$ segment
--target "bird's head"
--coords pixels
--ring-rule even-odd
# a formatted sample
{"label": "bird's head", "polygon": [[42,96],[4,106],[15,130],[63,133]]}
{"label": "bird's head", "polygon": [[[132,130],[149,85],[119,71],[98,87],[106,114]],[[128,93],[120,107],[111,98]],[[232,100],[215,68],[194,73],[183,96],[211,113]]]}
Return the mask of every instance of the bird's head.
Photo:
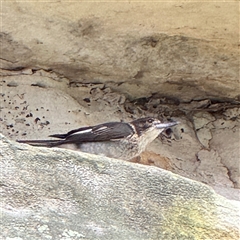
{"label": "bird's head", "polygon": [[166,129],[174,126],[178,124],[178,122],[173,122],[175,121],[169,122],[162,122],[159,120],[155,118],[149,117],[144,117],[146,118],[142,118],[132,121],[131,123],[135,130],[137,134],[138,135],[145,146],[154,140],[160,133]]}

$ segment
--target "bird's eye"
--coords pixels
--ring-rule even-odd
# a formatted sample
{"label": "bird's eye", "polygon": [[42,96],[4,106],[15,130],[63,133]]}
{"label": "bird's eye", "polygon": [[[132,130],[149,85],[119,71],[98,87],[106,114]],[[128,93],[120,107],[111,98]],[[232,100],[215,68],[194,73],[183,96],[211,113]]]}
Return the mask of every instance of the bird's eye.
{"label": "bird's eye", "polygon": [[148,122],[151,123],[153,122],[153,119],[148,119]]}

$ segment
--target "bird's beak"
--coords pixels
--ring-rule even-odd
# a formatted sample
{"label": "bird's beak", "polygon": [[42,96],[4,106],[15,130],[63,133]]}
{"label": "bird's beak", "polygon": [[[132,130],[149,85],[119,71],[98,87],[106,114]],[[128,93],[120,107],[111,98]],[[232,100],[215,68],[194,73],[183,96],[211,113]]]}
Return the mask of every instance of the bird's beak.
{"label": "bird's beak", "polygon": [[165,128],[169,128],[178,124],[180,123],[178,122],[169,122],[165,123],[162,123],[156,124],[156,128],[159,129]]}

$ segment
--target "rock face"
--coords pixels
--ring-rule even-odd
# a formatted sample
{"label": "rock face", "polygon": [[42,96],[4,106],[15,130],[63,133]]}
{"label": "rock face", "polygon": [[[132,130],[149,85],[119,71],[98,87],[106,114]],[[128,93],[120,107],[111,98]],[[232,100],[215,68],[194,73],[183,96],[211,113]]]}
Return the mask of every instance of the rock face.
{"label": "rock face", "polygon": [[239,239],[239,203],[225,199],[217,194],[206,185],[176,175],[167,171],[154,167],[146,166],[67,150],[57,149],[35,148],[25,145],[12,142],[1,135],[0,143],[1,165],[1,235],[3,239],[11,238],[26,239],[229,239]]}
{"label": "rock face", "polygon": [[[152,116],[161,119],[171,118],[182,123],[158,137],[135,162],[160,167],[182,176],[208,184],[216,191],[229,199],[240,200],[239,146],[240,142],[239,35],[239,2],[143,2],[70,2],[58,1],[46,2],[2,1],[2,8],[0,88],[0,132],[10,139],[46,139],[50,134],[67,132],[73,129],[109,121],[130,121],[139,117]],[[42,235],[66,238],[90,238],[97,239],[109,233],[108,238],[124,239],[128,236],[138,239],[161,238],[172,239],[171,231],[179,239],[194,238],[195,231],[199,239],[227,239],[236,238],[235,217],[231,213],[232,205],[224,211],[221,206],[226,206],[223,199],[216,195],[205,186],[176,176],[159,169],[120,162],[115,166],[113,161],[91,157],[95,161],[89,162],[86,155],[61,151],[39,150],[9,143],[5,139],[3,145],[9,148],[9,154],[0,149],[4,157],[4,170],[13,185],[1,185],[12,197],[9,208],[4,205],[6,216],[4,224],[10,224],[3,236],[15,236],[14,227],[23,235],[26,217],[29,228],[37,231],[28,230],[30,239]],[[175,188],[181,181],[187,184],[179,195]],[[232,216],[230,226],[225,229],[224,213],[226,218]],[[216,234],[201,232],[200,229],[214,229]],[[64,220],[69,227],[76,221],[77,227],[63,228]],[[115,173],[117,179],[113,185],[109,182]],[[185,222],[194,218],[194,228]],[[109,173],[100,175],[100,166]],[[157,177],[163,174],[165,179],[162,183]],[[60,216],[64,216],[60,222],[54,219]],[[41,165],[30,153],[41,160]],[[122,186],[127,186],[127,196],[123,195],[126,191]],[[16,162],[21,157],[25,160],[20,163]],[[86,183],[81,174],[86,174]],[[12,175],[19,170],[19,175]],[[208,203],[202,202],[207,197]],[[119,194],[113,191],[118,188]],[[61,169],[57,173],[55,167]],[[94,220],[89,221],[88,215]],[[184,204],[179,208],[179,202]],[[138,179],[142,185],[138,186]],[[105,197],[105,193],[112,197]]]}
{"label": "rock face", "polygon": [[183,101],[187,101],[210,98],[231,100],[239,97],[238,53],[238,3],[174,3],[114,3],[110,4],[102,3],[80,3],[72,2],[62,3],[54,2],[46,4],[39,2],[3,2],[3,31],[1,37],[2,50],[1,54],[2,68],[10,70],[15,70],[26,68],[51,70],[66,77],[73,83],[102,83],[118,92],[123,93],[131,99],[150,96],[157,93],[163,96],[173,97]]}
{"label": "rock face", "polygon": [[152,116],[161,118],[163,113],[171,118],[180,122],[178,126],[172,129],[172,133],[163,138],[162,135],[151,144],[143,155],[136,161],[141,163],[160,167],[189,178],[209,184],[219,193],[231,199],[239,200],[240,175],[239,170],[239,146],[240,112],[237,105],[226,103],[213,103],[209,100],[199,101],[193,101],[189,104],[176,102],[165,98],[158,98],[142,99],[131,102],[122,94],[117,93],[101,84],[79,84],[74,87],[67,87],[69,80],[57,76],[53,73],[41,70],[34,72],[15,72],[15,75],[3,77],[2,88],[0,127],[2,133],[13,140],[20,139],[48,139],[49,134],[62,133],[81,127],[98,124],[110,121],[128,121],[145,116]]}

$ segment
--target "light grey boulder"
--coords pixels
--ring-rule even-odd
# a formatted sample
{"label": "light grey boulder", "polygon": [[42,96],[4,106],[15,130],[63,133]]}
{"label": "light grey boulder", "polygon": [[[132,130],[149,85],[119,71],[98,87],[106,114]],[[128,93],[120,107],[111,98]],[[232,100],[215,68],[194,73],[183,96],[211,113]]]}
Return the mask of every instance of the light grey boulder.
{"label": "light grey boulder", "polygon": [[15,143],[0,135],[1,183],[1,239],[121,239],[233,239],[239,239],[239,202],[228,200],[216,194],[211,188],[201,183],[184,178],[162,169],[83,153],[60,149],[35,148],[27,145]]}

